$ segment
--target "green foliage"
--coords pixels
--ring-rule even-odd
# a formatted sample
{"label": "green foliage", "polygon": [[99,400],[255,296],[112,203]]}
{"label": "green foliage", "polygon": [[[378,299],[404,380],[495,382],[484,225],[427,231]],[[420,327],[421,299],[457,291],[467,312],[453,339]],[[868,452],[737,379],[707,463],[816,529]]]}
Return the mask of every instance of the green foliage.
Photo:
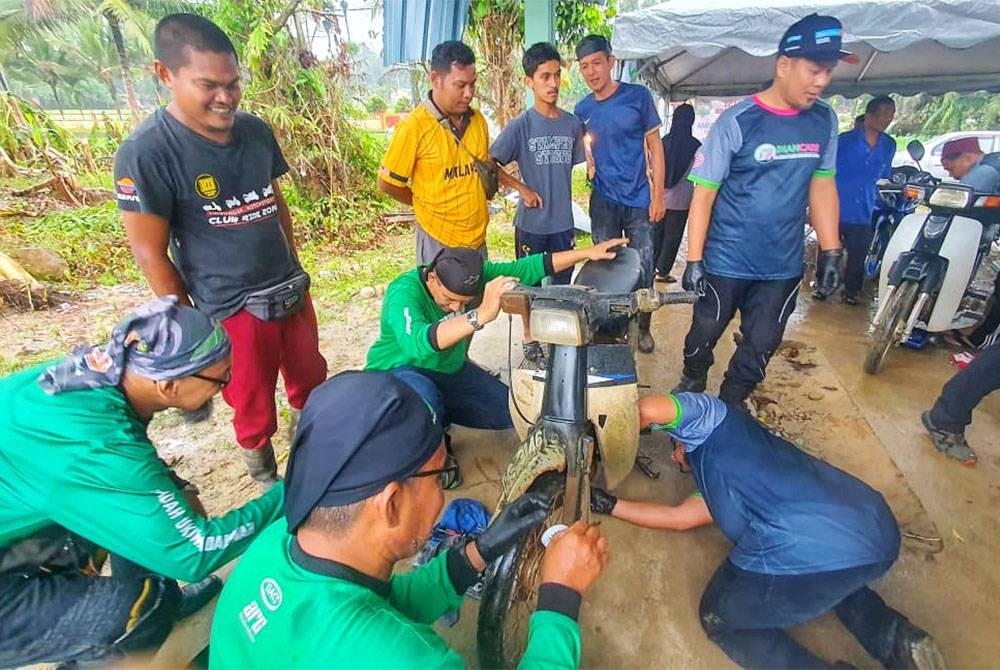
{"label": "green foliage", "polygon": [[[77,158],[80,153],[80,144],[73,135],[51,120],[45,112],[13,94],[0,92],[0,151],[16,163],[22,167],[49,169],[56,163]],[[0,175],[4,170],[3,164],[0,163]]]}
{"label": "green foliage", "polygon": [[922,137],[929,137],[956,130],[1000,130],[1000,95],[981,93],[970,95],[961,95],[954,93],[949,93],[942,96],[921,95],[902,99],[898,105],[896,119],[891,131],[897,134],[916,135]]}
{"label": "green foliage", "polygon": [[397,113],[403,113],[408,112],[411,108],[411,102],[405,98],[399,98],[393,107],[393,111]]}
{"label": "green foliage", "polygon": [[555,29],[557,37],[556,43],[562,47],[567,58],[572,58],[572,50],[578,42],[589,34],[600,34],[611,39],[612,29],[611,21],[617,14],[617,0],[609,0],[603,8],[596,3],[577,0],[557,0],[555,7]]}
{"label": "green foliage", "polygon": [[380,95],[376,94],[367,100],[365,104],[365,110],[370,114],[379,114],[385,112],[388,108],[388,102]]}
{"label": "green foliage", "polygon": [[120,218],[114,202],[110,201],[95,206],[60,212],[37,218],[15,218],[3,231],[27,246],[39,246],[50,249],[63,257],[68,262],[72,281],[85,284],[92,282],[110,285],[131,281],[144,281],[134,262]]}

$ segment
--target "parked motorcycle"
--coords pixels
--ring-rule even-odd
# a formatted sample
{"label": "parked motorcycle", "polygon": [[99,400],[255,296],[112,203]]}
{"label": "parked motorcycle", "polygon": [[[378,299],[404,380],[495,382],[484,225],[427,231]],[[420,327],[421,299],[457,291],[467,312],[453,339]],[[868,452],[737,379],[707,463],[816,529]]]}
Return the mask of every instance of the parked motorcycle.
{"label": "parked motorcycle", "polygon": [[907,197],[926,205],[930,211],[916,211],[902,220],[887,245],[879,279],[880,302],[869,329],[870,342],[864,365],[865,372],[876,374],[881,370],[889,350],[897,343],[907,343],[916,328],[931,332],[941,332],[973,326],[982,319],[989,292],[976,289],[977,275],[1000,230],[1000,194],[976,193],[964,184],[947,182],[928,186],[907,185]]}
{"label": "parked motorcycle", "polygon": [[654,311],[665,304],[694,303],[699,297],[691,292],[660,293],[652,289],[635,289],[640,276],[640,259],[635,249],[621,248],[613,260],[586,262],[571,285],[516,289],[503,295],[501,309],[511,314],[529,314],[532,337],[551,346],[544,370],[512,370],[509,402],[514,423],[522,441],[502,477],[498,511],[526,491],[541,491],[553,501],[548,520],[488,567],[479,613],[478,648],[482,668],[515,667],[527,642],[528,620],[535,608],[543,548],[540,539],[544,529],[560,522],[568,526],[579,520],[589,521],[590,482],[601,462],[606,487],[613,489],[633,470],[638,450],[638,386],[634,356],[638,313]]}
{"label": "parked motorcycle", "polygon": [[919,168],[924,152],[922,144],[914,139],[907,146],[907,151],[918,167],[907,165],[893,168],[891,178],[879,180],[876,184],[877,194],[876,205],[873,217],[874,234],[865,261],[865,276],[873,279],[878,276],[886,248],[892,236],[902,219],[915,211],[918,203],[910,194],[906,187],[910,185],[928,187],[935,185],[938,181],[929,173]]}

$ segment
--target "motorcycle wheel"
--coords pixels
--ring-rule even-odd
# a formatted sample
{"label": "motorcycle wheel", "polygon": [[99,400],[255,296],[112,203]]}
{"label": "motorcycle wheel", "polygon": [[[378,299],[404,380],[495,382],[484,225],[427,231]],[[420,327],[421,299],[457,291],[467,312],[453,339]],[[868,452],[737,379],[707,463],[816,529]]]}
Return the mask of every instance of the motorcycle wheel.
{"label": "motorcycle wheel", "polygon": [[911,281],[903,284],[891,295],[879,321],[874,326],[874,330],[864,364],[864,370],[869,374],[877,374],[881,370],[888,352],[897,341],[900,329],[904,326],[917,298],[918,284]]}
{"label": "motorcycle wheel", "polygon": [[529,620],[536,608],[538,587],[541,582],[541,563],[544,551],[541,541],[541,533],[554,523],[561,522],[566,478],[565,472],[545,472],[529,487],[528,492],[540,492],[550,497],[552,504],[549,516],[544,523],[530,533],[514,547],[493,562],[487,569],[485,586],[479,609],[477,641],[480,668],[488,669],[516,667],[524,652],[527,641]]}

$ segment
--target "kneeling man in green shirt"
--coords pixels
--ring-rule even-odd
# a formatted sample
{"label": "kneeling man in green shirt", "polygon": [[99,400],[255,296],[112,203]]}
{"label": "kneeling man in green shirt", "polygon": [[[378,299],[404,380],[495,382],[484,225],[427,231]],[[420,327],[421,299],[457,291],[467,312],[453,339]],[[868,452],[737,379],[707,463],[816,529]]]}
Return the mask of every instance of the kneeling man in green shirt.
{"label": "kneeling man in green shirt", "polygon": [[[474,428],[500,430],[512,428],[507,385],[467,358],[471,336],[498,317],[501,295],[518,283],[532,286],[545,277],[564,271],[585,260],[613,259],[615,255],[612,249],[626,245],[628,238],[615,238],[587,248],[531,255],[512,262],[485,262],[476,250],[461,248],[444,248],[430,264],[402,273],[387,288],[381,312],[379,337],[369,350],[365,369],[388,371],[415,389],[433,409],[445,428],[454,423]],[[446,484],[446,488],[457,486],[461,481],[456,467],[455,474]],[[455,465],[449,446],[449,465]]]}
{"label": "kneeling man in green shirt", "polygon": [[[253,538],[281,514],[284,487],[279,483],[261,497],[221,517],[208,519],[192,488],[164,465],[146,434],[152,415],[169,408],[192,412],[207,404],[229,381],[230,340],[221,326],[199,310],[178,304],[176,296],[166,296],[140,307],[117,325],[105,345],[79,349],[62,360],[0,378],[0,669],[46,663],[111,665],[134,652],[155,648],[166,638],[175,621],[197,610],[217,593],[222,583],[208,575],[242,553]],[[111,552],[111,574],[103,577],[100,566]],[[175,579],[194,583],[181,589]]]}
{"label": "kneeling man in green shirt", "polygon": [[[432,622],[461,603],[463,595],[489,563],[547,518],[549,501],[537,494],[526,494],[504,509],[478,539],[448,550],[412,572],[393,575],[393,565],[415,554],[427,541],[444,503],[441,476],[448,472],[441,424],[424,400],[406,384],[384,372],[344,372],[315,389],[305,405],[286,474],[286,522],[276,522],[255,541],[227,581],[216,609],[210,646],[209,668],[465,668],[465,662],[433,631]],[[601,573],[608,560],[607,543],[596,528],[579,523],[552,539],[543,558],[537,608],[531,618],[522,667],[578,668],[580,658],[580,631],[576,620],[583,593]]]}

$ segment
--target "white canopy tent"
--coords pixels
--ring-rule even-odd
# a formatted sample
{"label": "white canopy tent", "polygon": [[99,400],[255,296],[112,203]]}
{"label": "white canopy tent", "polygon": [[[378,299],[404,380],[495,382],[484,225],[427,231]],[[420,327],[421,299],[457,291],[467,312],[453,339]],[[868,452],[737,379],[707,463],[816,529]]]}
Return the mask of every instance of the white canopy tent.
{"label": "white canopy tent", "polygon": [[637,76],[667,100],[684,100],[696,96],[742,96],[759,90],[772,76],[777,44],[788,25],[813,12],[837,16],[845,28],[844,48],[858,55],[858,64],[839,63],[825,94],[852,97],[867,93],[932,94],[981,91],[1000,92],[1000,0],[758,0],[674,0],[646,9],[620,15],[615,21],[612,44],[616,58],[637,61]]}

